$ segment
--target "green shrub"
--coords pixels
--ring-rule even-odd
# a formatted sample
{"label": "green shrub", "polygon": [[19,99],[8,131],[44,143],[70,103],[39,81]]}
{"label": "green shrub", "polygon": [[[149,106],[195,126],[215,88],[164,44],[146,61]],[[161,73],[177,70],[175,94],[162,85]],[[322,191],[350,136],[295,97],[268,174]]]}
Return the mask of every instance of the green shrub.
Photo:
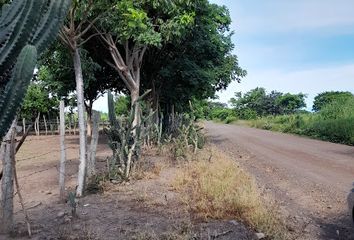
{"label": "green shrub", "polygon": [[229,124],[236,121],[237,119],[238,121],[237,117],[232,116],[228,116],[225,120],[225,123],[228,124]]}
{"label": "green shrub", "polygon": [[348,99],[341,101],[337,101],[327,105],[319,112],[314,114],[308,113],[296,114],[290,115],[272,116],[264,117],[248,121],[248,125],[252,127],[275,131],[304,135],[328,141],[347,144],[354,145],[354,99]]}
{"label": "green shrub", "polygon": [[222,121],[224,121],[229,117],[236,117],[236,114],[234,110],[233,109],[223,108],[217,108],[213,110],[212,114],[212,118],[215,119]]}
{"label": "green shrub", "polygon": [[337,101],[327,105],[318,113],[306,130],[308,135],[325,140],[329,141],[354,145],[354,99],[348,99],[341,101]]}
{"label": "green shrub", "polygon": [[248,108],[243,109],[237,110],[237,114],[240,119],[248,120],[252,120],[257,119],[258,116],[256,111]]}

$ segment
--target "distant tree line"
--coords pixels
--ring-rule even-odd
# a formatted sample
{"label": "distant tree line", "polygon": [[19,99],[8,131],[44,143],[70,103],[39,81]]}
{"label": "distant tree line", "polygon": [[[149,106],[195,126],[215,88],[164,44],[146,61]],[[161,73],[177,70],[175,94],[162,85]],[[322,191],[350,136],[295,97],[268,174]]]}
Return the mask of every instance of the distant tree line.
{"label": "distant tree line", "polygon": [[[228,123],[238,119],[245,120],[250,120],[268,116],[291,115],[296,114],[309,113],[306,109],[305,111],[306,105],[305,100],[307,95],[303,93],[294,94],[290,93],[283,93],[275,90],[267,92],[265,88],[258,87],[245,93],[239,92],[235,92],[235,97],[231,98],[229,102],[231,107],[224,103],[217,102],[213,101],[203,100],[202,101],[194,100],[194,104],[197,111],[197,115],[199,118],[214,119],[227,122]],[[353,94],[349,92],[337,91],[329,91],[318,94],[314,99],[313,107],[312,108],[314,112],[318,112],[328,105],[353,99]]]}

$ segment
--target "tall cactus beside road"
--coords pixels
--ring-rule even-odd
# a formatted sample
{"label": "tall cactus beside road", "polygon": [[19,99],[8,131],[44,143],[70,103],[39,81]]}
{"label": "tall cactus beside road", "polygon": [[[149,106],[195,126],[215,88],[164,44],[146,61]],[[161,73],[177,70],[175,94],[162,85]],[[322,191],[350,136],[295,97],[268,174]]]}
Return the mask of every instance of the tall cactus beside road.
{"label": "tall cactus beside road", "polygon": [[121,180],[129,180],[134,165],[138,161],[141,154],[141,148],[143,141],[150,132],[150,127],[151,129],[153,124],[147,125],[148,122],[152,122],[151,120],[155,112],[152,112],[144,117],[140,111],[139,118],[141,120],[138,125],[134,125],[135,111],[142,100],[150,91],[148,91],[137,99],[137,101],[133,105],[128,116],[124,119],[117,119],[115,113],[113,95],[108,91],[108,102],[109,118],[111,126],[106,132],[109,139],[109,144],[113,152],[113,156],[109,165],[110,176],[112,177],[111,173],[118,176]]}
{"label": "tall cactus beside road", "polygon": [[22,101],[34,71],[37,56],[44,51],[49,44],[55,39],[60,28],[66,16],[67,11],[71,4],[70,0],[15,0],[9,5],[4,5],[1,10],[0,21],[0,118],[0,139],[4,136],[8,130]]}

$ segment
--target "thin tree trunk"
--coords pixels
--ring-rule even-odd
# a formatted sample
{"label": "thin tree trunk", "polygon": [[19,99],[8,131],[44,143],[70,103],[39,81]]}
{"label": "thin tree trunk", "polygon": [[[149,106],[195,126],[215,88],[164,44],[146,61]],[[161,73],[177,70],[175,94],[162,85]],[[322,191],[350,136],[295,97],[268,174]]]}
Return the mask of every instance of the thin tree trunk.
{"label": "thin tree trunk", "polygon": [[57,118],[57,129],[59,135],[60,133],[60,124],[58,116]]}
{"label": "thin tree trunk", "polygon": [[[138,90],[131,91],[131,107],[134,108],[134,114],[133,127],[137,127],[140,122],[140,117],[139,113],[140,109],[139,105],[137,101],[139,97],[139,90],[137,89]],[[134,129],[134,133],[136,132]]]}
{"label": "thin tree trunk", "polygon": [[48,135],[48,132],[46,118],[44,114],[43,113],[43,118],[45,129],[45,135]]}
{"label": "thin tree trunk", "polygon": [[1,217],[0,231],[4,233],[8,233],[12,231],[13,227],[13,201],[14,187],[13,183],[14,177],[14,170],[13,157],[15,150],[14,151],[15,146],[14,141],[10,140],[15,137],[16,131],[17,117],[13,122],[11,127],[4,139],[4,145],[3,150],[4,152],[2,161],[3,165],[3,179],[1,183],[1,192],[2,190],[1,199],[1,209],[2,209],[0,217]]}
{"label": "thin tree trunk", "polygon": [[39,125],[40,113],[38,113],[37,117],[35,123],[36,121],[36,135],[39,136],[40,134],[40,126]]}
{"label": "thin tree trunk", "polygon": [[65,110],[64,102],[62,99],[60,102],[60,146],[61,154],[60,163],[59,180],[60,200],[64,203],[66,199],[65,190],[65,168],[66,158],[65,139],[65,119],[64,108]]}
{"label": "thin tree trunk", "polygon": [[73,115],[69,114],[69,134],[72,135],[72,116]]}
{"label": "thin tree trunk", "polygon": [[[32,234],[29,216],[24,204],[24,201],[21,192],[17,175],[16,167],[16,163],[15,154],[16,156],[15,149],[13,148],[11,148],[11,156],[13,163],[13,167],[14,171],[13,172],[15,185],[17,190],[17,194],[19,198],[20,203],[23,211],[24,217],[25,215],[25,220],[27,227],[28,235],[30,239],[32,235]],[[15,135],[12,135],[11,143],[14,147],[16,145],[15,140]],[[16,150],[17,152],[17,147]]]}
{"label": "thin tree trunk", "polygon": [[27,133],[26,132],[26,122],[25,118],[22,119],[23,125],[23,134]]}
{"label": "thin tree trunk", "polygon": [[74,135],[76,135],[76,122],[74,117],[73,122],[74,131],[73,129],[74,132]]}
{"label": "thin tree trunk", "polygon": [[96,174],[96,168],[95,170],[96,160],[96,153],[99,135],[99,129],[100,113],[96,111],[93,111],[93,124],[91,141],[90,148],[88,156],[87,176],[89,180]]}
{"label": "thin tree trunk", "polygon": [[73,58],[75,73],[76,83],[77,101],[79,124],[80,153],[80,162],[78,176],[78,184],[76,194],[78,197],[82,197],[85,186],[86,166],[87,165],[86,158],[86,133],[85,128],[86,130],[84,115],[84,87],[81,62],[79,51],[76,47],[73,54]]}
{"label": "thin tree trunk", "polygon": [[92,123],[93,125],[92,118],[93,117],[92,114],[93,114],[92,109],[92,102],[91,100],[87,106],[86,104],[87,120],[87,135],[91,137],[92,135]]}
{"label": "thin tree trunk", "polygon": [[37,119],[37,125],[38,133],[38,137],[40,134],[40,114],[39,112]]}

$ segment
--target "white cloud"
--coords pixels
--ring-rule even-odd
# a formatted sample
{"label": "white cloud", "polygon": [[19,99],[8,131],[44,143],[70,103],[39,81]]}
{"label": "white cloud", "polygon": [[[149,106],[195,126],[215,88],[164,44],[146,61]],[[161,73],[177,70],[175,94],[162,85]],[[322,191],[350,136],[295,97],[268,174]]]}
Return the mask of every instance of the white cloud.
{"label": "white cloud", "polygon": [[245,92],[257,87],[265,87],[268,91],[275,90],[283,92],[299,93],[300,92],[308,94],[307,105],[309,110],[312,106],[313,99],[318,93],[326,91],[350,91],[354,93],[354,63],[348,65],[328,67],[306,70],[286,72],[278,70],[258,71],[250,71],[247,77],[239,84],[234,82],[223,92],[219,93],[220,101],[224,102],[228,102],[229,99],[234,96],[234,92],[239,91]]}

